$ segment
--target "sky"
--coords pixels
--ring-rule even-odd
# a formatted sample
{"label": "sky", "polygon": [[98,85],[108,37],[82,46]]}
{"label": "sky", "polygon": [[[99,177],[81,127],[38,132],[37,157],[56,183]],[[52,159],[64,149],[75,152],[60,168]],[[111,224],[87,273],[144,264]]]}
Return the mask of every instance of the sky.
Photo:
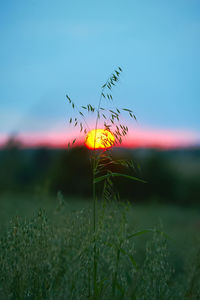
{"label": "sky", "polygon": [[102,84],[106,81],[109,75],[119,66],[123,69],[120,82],[113,91],[114,105],[119,108],[127,107],[133,110],[138,120],[137,124],[126,120],[131,129],[128,138],[133,144],[140,140],[147,145],[159,143],[164,145],[187,144],[200,144],[200,40],[200,0],[148,0],[102,1],[76,0],[72,1],[32,0],[10,0],[0,2],[0,144],[13,134],[17,134],[29,144],[46,142],[62,144],[75,134],[68,124],[69,117],[74,114],[66,100],[66,93],[79,105],[91,104],[97,106]]}

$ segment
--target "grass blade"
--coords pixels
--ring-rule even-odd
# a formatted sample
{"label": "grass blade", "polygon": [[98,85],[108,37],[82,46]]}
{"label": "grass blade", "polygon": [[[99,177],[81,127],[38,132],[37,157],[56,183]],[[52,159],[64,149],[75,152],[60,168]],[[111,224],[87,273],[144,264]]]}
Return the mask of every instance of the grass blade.
{"label": "grass blade", "polygon": [[148,229],[144,229],[146,230],[142,230],[134,233],[128,236],[127,235],[127,239],[129,239],[133,237],[141,235],[147,233],[159,233],[163,235],[168,239],[170,239],[170,235],[169,237],[165,232],[158,230]]}
{"label": "grass blade", "polygon": [[139,178],[132,176],[120,173],[108,173],[108,174],[98,177],[94,178],[94,181],[93,181],[95,184],[104,180],[110,177],[124,177],[132,180],[137,181],[144,183],[145,183],[147,182]]}
{"label": "grass blade", "polygon": [[127,239],[129,239],[133,237],[141,235],[147,233],[151,232],[151,233],[155,232],[155,230],[149,229],[144,229],[146,230],[142,230],[134,233],[128,236],[127,235]]}

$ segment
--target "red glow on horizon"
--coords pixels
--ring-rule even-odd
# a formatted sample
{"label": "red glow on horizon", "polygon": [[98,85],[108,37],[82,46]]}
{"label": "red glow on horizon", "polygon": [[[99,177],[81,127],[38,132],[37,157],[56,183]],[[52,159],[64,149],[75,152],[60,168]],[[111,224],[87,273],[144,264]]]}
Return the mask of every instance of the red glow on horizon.
{"label": "red glow on horizon", "polygon": [[166,130],[132,130],[130,135],[129,135],[127,139],[124,139],[124,143],[122,144],[126,147],[131,148],[156,148],[167,149],[183,147],[187,147],[193,145],[198,144],[200,139],[199,139],[195,133],[191,132],[184,131],[180,131],[172,130],[174,131]]}
{"label": "red glow on horizon", "polygon": [[[200,135],[194,132],[185,131],[165,130],[136,130],[131,129],[133,130],[129,130],[129,134],[123,140],[122,144],[116,147],[139,148],[154,148],[169,149],[185,147],[196,146],[200,146]],[[17,135],[16,139],[20,141],[22,145],[22,148],[34,148],[38,147],[59,148],[67,148],[67,144],[71,141],[77,136],[79,136],[74,146],[80,146],[84,144],[85,136],[80,136],[76,133],[71,131],[61,132],[25,133]],[[0,147],[3,147],[9,139],[9,136],[4,134],[5,135],[0,135]]]}

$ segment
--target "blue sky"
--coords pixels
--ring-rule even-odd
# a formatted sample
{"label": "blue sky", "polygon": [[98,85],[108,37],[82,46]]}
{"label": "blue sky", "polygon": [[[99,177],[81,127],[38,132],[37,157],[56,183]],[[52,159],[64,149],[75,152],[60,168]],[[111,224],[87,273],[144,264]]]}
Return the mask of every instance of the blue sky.
{"label": "blue sky", "polygon": [[16,0],[0,1],[0,134],[9,134],[15,132],[41,132],[55,130],[61,131],[66,125],[66,121],[69,116],[69,108],[65,99],[66,92],[80,105],[87,103],[97,104],[101,86],[116,66],[121,66],[123,70],[121,81],[114,91],[114,95],[117,107],[130,107],[137,115],[141,128],[165,130],[183,130],[195,132],[200,139],[200,37],[200,0],[173,0],[164,1],[160,0],[128,1],[88,1]]}

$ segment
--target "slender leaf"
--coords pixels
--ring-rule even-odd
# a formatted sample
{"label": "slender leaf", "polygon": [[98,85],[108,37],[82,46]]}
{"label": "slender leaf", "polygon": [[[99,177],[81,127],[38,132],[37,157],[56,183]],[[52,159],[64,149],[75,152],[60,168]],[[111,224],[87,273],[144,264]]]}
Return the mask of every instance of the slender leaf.
{"label": "slender leaf", "polygon": [[165,232],[158,230],[148,229],[144,229],[146,230],[142,230],[134,233],[128,236],[127,235],[127,239],[129,239],[133,237],[141,235],[147,233],[159,233],[163,235],[168,239],[170,239],[170,236],[165,233]]}
{"label": "slender leaf", "polygon": [[136,177],[120,173],[111,173],[95,178],[94,179],[94,183],[100,182],[101,181],[107,178],[112,177],[124,177],[132,180],[141,182],[145,183],[147,182],[143,180]]}
{"label": "slender leaf", "polygon": [[150,229],[146,229],[144,230],[138,231],[128,236],[127,235],[127,239],[129,239],[136,236],[142,235],[146,233],[150,233],[151,231],[151,233],[156,232],[154,230]]}

